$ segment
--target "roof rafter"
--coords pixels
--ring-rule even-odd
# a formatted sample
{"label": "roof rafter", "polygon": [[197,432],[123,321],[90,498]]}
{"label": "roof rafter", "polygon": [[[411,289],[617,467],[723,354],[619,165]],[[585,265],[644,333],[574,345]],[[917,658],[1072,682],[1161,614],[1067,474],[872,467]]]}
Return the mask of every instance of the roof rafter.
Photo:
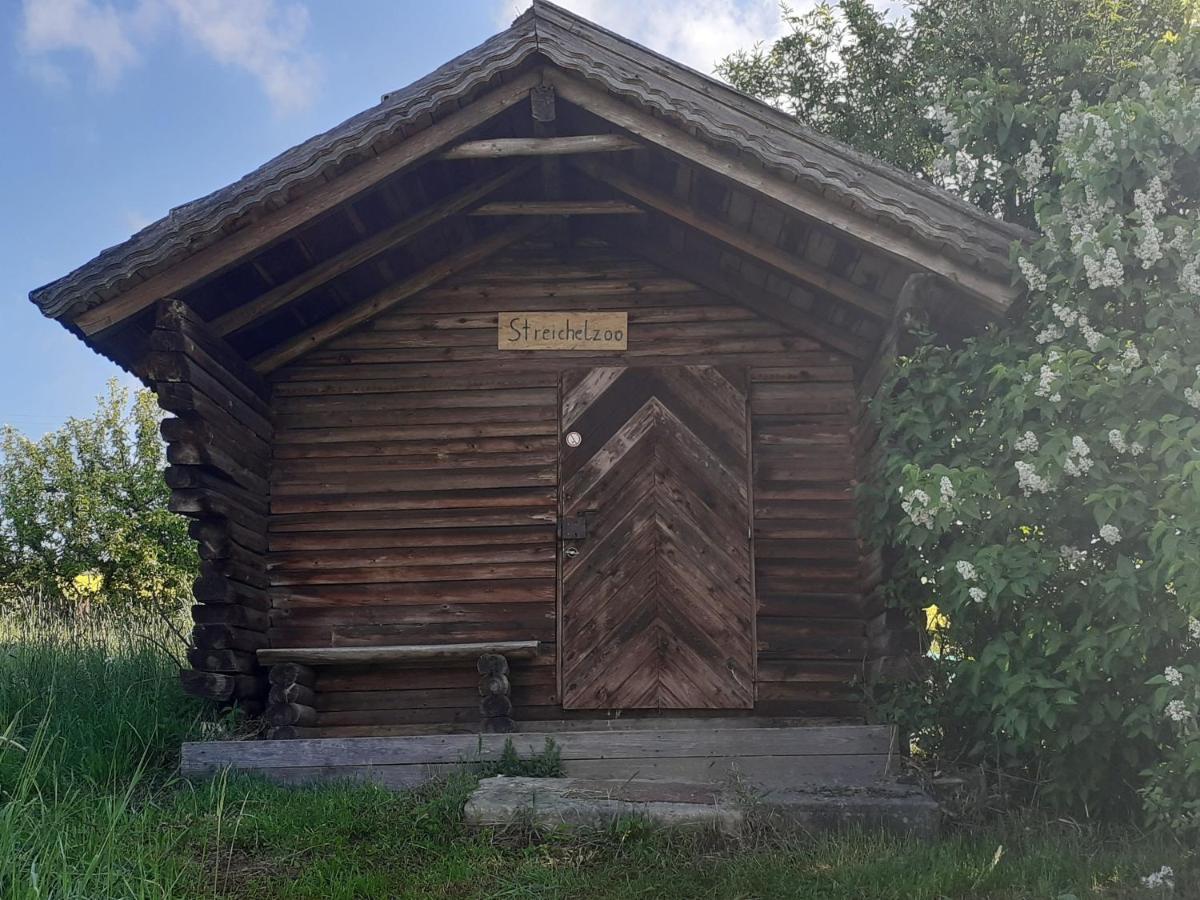
{"label": "roof rafter", "polygon": [[870,245],[898,260],[945,277],[982,302],[995,316],[1004,313],[1020,292],[1009,283],[989,276],[947,257],[940,251],[823,196],[754,166],[749,166],[719,151],[671,123],[634,107],[617,96],[601,90],[554,66],[543,69],[543,81],[554,86],[558,97],[583,108],[628,131],[648,143],[666,150],[732,181],[760,196],[807,215],[856,240]]}
{"label": "roof rafter", "polygon": [[689,261],[685,255],[643,235],[634,236],[610,227],[601,232],[605,239],[621,246],[626,250],[730,300],[746,307],[798,333],[821,342],[832,348],[861,360],[869,358],[874,349],[872,342],[820,321],[782,298],[776,297],[762,289],[725,274],[708,270]]}
{"label": "roof rafter", "polygon": [[446,117],[273,212],[266,214],[251,226],[238,230],[75,318],[74,323],[88,336],[105,330],[148,307],[162,297],[174,295],[226,271],[284,236],[291,231],[385,178],[410,167],[527,97],[531,88],[541,82],[538,72],[528,72],[483,95]]}
{"label": "roof rafter", "polygon": [[524,161],[493,177],[476,181],[413,216],[355,244],[254,299],[231,310],[213,320],[211,326],[218,334],[225,335],[237,332],[347,271],[396,246],[407,242],[435,224],[470,207],[500,188],[534,169],[536,163]]}
{"label": "roof rafter", "polygon": [[590,176],[645,204],[706,234],[808,285],[819,289],[880,319],[891,317],[891,304],[885,299],[860,286],[825,269],[787,252],[775,245],[752,234],[698,213],[691,205],[653,188],[624,172],[593,160],[576,160],[571,163]]}
{"label": "roof rafter", "polygon": [[266,374],[442,280],[485,259],[506,247],[533,234],[545,225],[544,219],[530,218],[519,222],[454,252],[354,305],[341,311],[255,357],[250,363],[259,374]]}

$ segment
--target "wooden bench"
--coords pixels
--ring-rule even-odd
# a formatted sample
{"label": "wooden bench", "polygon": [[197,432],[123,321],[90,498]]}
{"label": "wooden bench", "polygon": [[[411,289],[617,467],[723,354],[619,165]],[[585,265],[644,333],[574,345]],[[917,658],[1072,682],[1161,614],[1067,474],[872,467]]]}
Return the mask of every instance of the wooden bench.
{"label": "wooden bench", "polygon": [[316,726],[317,722],[315,698],[316,667],[379,663],[419,664],[451,664],[473,660],[480,675],[479,691],[482,732],[488,733],[507,733],[514,730],[508,664],[510,658],[531,658],[537,654],[540,642],[533,640],[477,643],[343,647],[267,648],[256,651],[259,664],[270,667],[270,694],[266,717],[272,727],[271,738],[296,737],[298,729]]}

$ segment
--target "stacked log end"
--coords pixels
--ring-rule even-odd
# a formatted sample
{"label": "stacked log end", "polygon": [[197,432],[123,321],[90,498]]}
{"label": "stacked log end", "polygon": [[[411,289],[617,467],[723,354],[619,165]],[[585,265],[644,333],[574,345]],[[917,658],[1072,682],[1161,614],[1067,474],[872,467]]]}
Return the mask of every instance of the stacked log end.
{"label": "stacked log end", "polygon": [[509,668],[506,657],[502,654],[488,653],[479,657],[477,669],[481,677],[479,684],[481,723],[481,730],[485,733],[510,733],[515,730],[510,693]]}
{"label": "stacked log end", "polygon": [[176,300],[161,301],[140,373],[153,384],[161,407],[173,415],[161,424],[169,465],[164,477],[171,488],[170,509],[190,518],[189,535],[197,542],[201,569],[193,587],[194,646],[188,652],[189,669],[180,674],[186,692],[223,704],[237,704],[254,715],[264,711],[267,689],[254,653],[266,645],[269,608],[268,581],[265,561],[272,431],[268,386],[186,305]]}
{"label": "stacked log end", "polygon": [[288,739],[298,736],[302,729],[314,727],[317,720],[317,712],[314,706],[316,674],[312,668],[296,663],[281,663],[271,667],[269,677],[270,684],[269,701],[265,716],[271,728],[268,736],[273,739]]}

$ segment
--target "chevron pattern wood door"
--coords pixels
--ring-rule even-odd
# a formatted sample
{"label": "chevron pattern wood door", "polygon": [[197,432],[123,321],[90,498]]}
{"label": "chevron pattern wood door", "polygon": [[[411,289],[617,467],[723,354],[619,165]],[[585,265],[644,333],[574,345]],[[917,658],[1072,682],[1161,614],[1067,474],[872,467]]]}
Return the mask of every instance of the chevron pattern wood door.
{"label": "chevron pattern wood door", "polygon": [[577,431],[582,440],[577,448],[561,442],[561,510],[564,517],[585,516],[588,534],[583,540],[562,542],[560,653],[563,707],[570,709],[669,709],[750,708],[754,701],[754,607],[752,587],[746,372],[702,366],[645,369],[599,368],[563,376],[561,436]]}

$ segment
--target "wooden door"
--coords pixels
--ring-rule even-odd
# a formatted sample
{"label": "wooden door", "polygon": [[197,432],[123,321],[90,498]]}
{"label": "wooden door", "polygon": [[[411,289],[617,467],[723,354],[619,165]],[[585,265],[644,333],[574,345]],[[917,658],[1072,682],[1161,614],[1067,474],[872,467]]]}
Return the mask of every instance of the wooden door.
{"label": "wooden door", "polygon": [[[569,709],[667,709],[750,708],[754,701],[754,611],[750,538],[749,441],[746,371],[702,366],[645,369],[597,368],[563,376],[560,445],[561,522],[560,665],[563,706]],[[586,537],[570,539],[573,529],[586,529]]]}

